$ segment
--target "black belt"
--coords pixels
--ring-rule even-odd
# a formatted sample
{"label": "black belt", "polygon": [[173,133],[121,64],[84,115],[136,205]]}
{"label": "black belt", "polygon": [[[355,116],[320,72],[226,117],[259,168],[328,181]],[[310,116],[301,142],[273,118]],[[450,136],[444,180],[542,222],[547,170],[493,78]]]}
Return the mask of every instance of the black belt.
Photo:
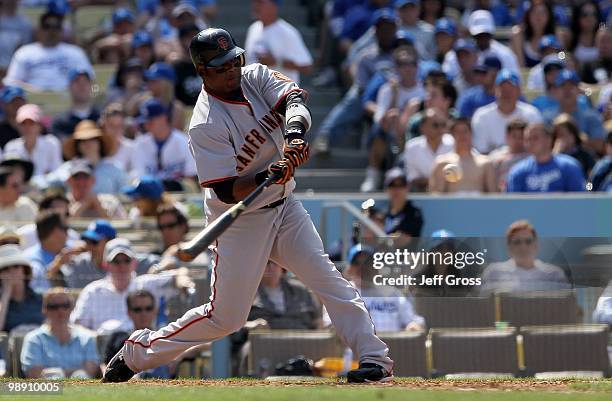
{"label": "black belt", "polygon": [[281,205],[285,202],[286,198],[283,198],[279,200],[271,203],[267,205],[261,207],[260,209],[265,209],[274,208]]}

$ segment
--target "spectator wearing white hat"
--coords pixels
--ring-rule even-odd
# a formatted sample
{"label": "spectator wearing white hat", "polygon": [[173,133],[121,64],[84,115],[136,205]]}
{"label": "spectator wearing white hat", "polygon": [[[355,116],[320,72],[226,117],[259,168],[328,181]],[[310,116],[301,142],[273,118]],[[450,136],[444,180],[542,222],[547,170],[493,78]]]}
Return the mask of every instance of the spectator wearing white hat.
{"label": "spectator wearing white hat", "polygon": [[36,214],[36,204],[29,198],[21,195],[23,184],[22,179],[15,172],[14,168],[8,167],[0,167],[0,219],[3,223],[21,221],[33,221]]}

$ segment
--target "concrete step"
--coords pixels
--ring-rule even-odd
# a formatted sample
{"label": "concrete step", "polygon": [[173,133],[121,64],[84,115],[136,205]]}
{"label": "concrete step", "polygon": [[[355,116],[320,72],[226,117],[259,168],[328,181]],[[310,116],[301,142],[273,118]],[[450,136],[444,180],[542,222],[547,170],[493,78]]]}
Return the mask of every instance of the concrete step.
{"label": "concrete step", "polygon": [[296,179],[297,185],[296,190],[300,192],[313,191],[316,189],[317,192],[358,192],[360,185],[363,181],[365,176],[365,170],[361,169],[299,169],[296,173]]}
{"label": "concrete step", "polygon": [[303,167],[305,169],[346,169],[365,170],[368,162],[367,154],[366,150],[341,148],[332,148],[328,155],[324,155],[314,154]]}

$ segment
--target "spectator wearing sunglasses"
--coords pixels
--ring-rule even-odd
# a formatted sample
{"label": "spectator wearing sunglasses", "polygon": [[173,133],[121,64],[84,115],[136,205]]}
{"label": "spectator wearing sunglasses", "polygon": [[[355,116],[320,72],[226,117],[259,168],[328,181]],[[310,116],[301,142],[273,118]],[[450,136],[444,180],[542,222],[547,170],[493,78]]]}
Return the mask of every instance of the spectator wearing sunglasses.
{"label": "spectator wearing sunglasses", "polygon": [[520,220],[512,223],[506,233],[506,240],[507,250],[510,257],[507,261],[492,263],[485,269],[482,275],[482,284],[480,288],[481,294],[489,294],[495,292],[512,292],[558,290],[570,288],[570,284],[563,270],[557,266],[544,262],[537,258],[538,250],[538,240],[535,228],[527,220]]}
{"label": "spectator wearing sunglasses", "polygon": [[30,288],[29,284],[31,277],[31,262],[24,256],[22,250],[16,245],[10,244],[0,246],[0,331],[9,332],[13,329],[21,325],[39,325],[43,322],[42,307],[42,296],[36,293]]}
{"label": "spectator wearing sunglasses", "polygon": [[405,175],[401,168],[393,168],[386,173],[385,180],[385,190],[389,199],[389,206],[384,215],[384,231],[389,235],[395,237],[395,246],[398,247],[408,246],[413,238],[417,238],[420,236],[423,224],[423,219],[421,210],[413,205],[411,201],[406,198],[409,191],[409,184]]}
{"label": "spectator wearing sunglasses", "polygon": [[84,51],[77,46],[62,42],[62,26],[64,18],[61,14],[52,11],[44,13],[40,18],[39,28],[40,30],[39,41],[22,46],[15,52],[8,68],[5,83],[9,85],[17,85],[27,88],[37,90],[62,92],[68,90],[69,80],[69,71],[73,68],[85,69],[92,71],[92,67]]}
{"label": "spectator wearing sunglasses", "polygon": [[46,321],[41,327],[26,334],[20,356],[21,364],[27,378],[51,378],[56,379],[68,377],[79,378],[92,378],[98,376],[100,359],[97,350],[95,337],[91,332],[80,327],[69,323],[70,313],[73,308],[73,300],[64,288],[54,287],[44,293],[42,309]]}
{"label": "spectator wearing sunglasses", "polygon": [[34,220],[36,213],[36,204],[27,197],[21,195],[21,191],[23,183],[15,172],[14,168],[10,167],[0,167],[0,220],[4,223],[19,221],[30,221]]}

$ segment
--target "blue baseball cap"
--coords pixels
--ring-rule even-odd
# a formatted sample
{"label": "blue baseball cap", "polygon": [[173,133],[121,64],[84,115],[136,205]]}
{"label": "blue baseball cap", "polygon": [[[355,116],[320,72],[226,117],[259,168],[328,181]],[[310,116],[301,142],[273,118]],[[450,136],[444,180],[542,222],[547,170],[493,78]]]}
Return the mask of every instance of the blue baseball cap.
{"label": "blue baseball cap", "polygon": [[544,72],[547,72],[551,67],[555,67],[561,70],[565,68],[565,60],[561,58],[558,54],[552,54],[545,56],[542,60],[542,64]]}
{"label": "blue baseball cap", "polygon": [[500,70],[502,69],[502,65],[500,59],[495,56],[490,55],[490,56],[485,57],[484,60],[473,67],[473,70],[476,71],[482,72],[486,72],[492,69]]}
{"label": "blue baseball cap", "polygon": [[374,254],[374,249],[371,247],[360,243],[355,245],[350,248],[347,255],[347,259],[350,264],[353,264],[357,256],[362,253],[366,253],[368,256],[372,257]]}
{"label": "blue baseball cap", "polygon": [[560,86],[566,83],[567,82],[571,82],[575,84],[579,84],[580,80],[577,74],[573,71],[566,69],[562,69],[558,74],[555,81],[555,86]]}
{"label": "blue baseball cap", "polygon": [[162,79],[174,82],[176,79],[176,75],[174,70],[172,66],[166,63],[161,62],[157,62],[152,64],[146,72],[145,70],[144,76],[146,80],[153,80]]}
{"label": "blue baseball cap", "polygon": [[50,13],[64,16],[64,15],[69,13],[71,10],[70,6],[67,0],[49,0],[47,4],[47,12]]}
{"label": "blue baseball cap", "polygon": [[415,41],[415,38],[413,34],[408,31],[404,30],[399,30],[396,32],[396,36],[394,41],[394,45],[395,47],[400,46],[401,42],[405,42],[411,45],[413,45]]}
{"label": "blue baseball cap", "polygon": [[502,69],[497,75],[495,82],[495,85],[499,85],[505,82],[509,82],[518,87],[520,87],[520,79],[518,75],[510,70],[506,69]]}
{"label": "blue baseball cap", "polygon": [[69,75],[68,76],[69,82],[73,82],[76,78],[82,75],[83,75],[87,76],[90,81],[93,81],[94,77],[94,76],[93,72],[88,69],[84,68],[74,68],[69,71]]}
{"label": "blue baseball cap", "polygon": [[548,47],[557,50],[562,50],[561,44],[560,43],[556,36],[552,34],[547,34],[549,35],[544,35],[541,39],[539,45],[540,50],[542,50]]}
{"label": "blue baseball cap", "polygon": [[25,100],[26,98],[26,93],[21,87],[15,86],[6,86],[0,90],[0,102],[4,103],[4,104],[8,103],[17,98],[21,98]]}
{"label": "blue baseball cap", "polygon": [[109,221],[102,219],[98,219],[90,223],[86,231],[81,234],[81,239],[88,240],[99,241],[103,239],[111,240],[115,238],[117,234],[115,229]]}
{"label": "blue baseball cap", "polygon": [[430,249],[435,248],[439,246],[444,243],[446,243],[457,236],[451,231],[444,229],[435,230],[431,235]]}
{"label": "blue baseball cap", "polygon": [[125,194],[133,198],[145,198],[159,200],[164,190],[163,185],[161,181],[155,177],[150,175],[146,175],[141,177],[139,181],[133,186],[126,187],[121,191]]}
{"label": "blue baseball cap", "polygon": [[154,98],[151,98],[142,103],[139,110],[140,114],[138,120],[141,123],[143,123],[161,115],[167,115],[167,108],[158,100]]}
{"label": "blue baseball cap", "polygon": [[424,81],[430,74],[435,73],[439,73],[444,74],[440,63],[432,60],[425,60],[420,62],[419,61],[417,74],[420,81]]}
{"label": "blue baseball cap", "polygon": [[123,8],[118,8],[113,12],[112,17],[112,21],[113,25],[126,21],[129,22],[134,22],[134,15],[130,9],[121,7]]}
{"label": "blue baseball cap", "polygon": [[407,5],[413,5],[417,6],[421,4],[420,0],[397,0],[394,5],[396,9],[399,9]]}
{"label": "blue baseball cap", "polygon": [[382,8],[377,10],[373,13],[372,20],[372,25],[376,25],[382,21],[391,22],[397,25],[398,21],[398,17],[394,10],[387,8]]}
{"label": "blue baseball cap", "polygon": [[437,20],[435,24],[434,32],[435,34],[440,33],[445,33],[452,36],[456,36],[457,35],[456,24],[451,19],[447,18],[444,17]]}
{"label": "blue baseball cap", "polygon": [[131,44],[132,48],[137,48],[143,46],[153,46],[153,39],[150,33],[146,31],[138,31],[133,34],[133,35]]}
{"label": "blue baseball cap", "polygon": [[459,51],[464,50],[472,52],[477,52],[478,50],[476,44],[472,39],[464,38],[459,38],[455,43],[454,48],[455,52]]}

